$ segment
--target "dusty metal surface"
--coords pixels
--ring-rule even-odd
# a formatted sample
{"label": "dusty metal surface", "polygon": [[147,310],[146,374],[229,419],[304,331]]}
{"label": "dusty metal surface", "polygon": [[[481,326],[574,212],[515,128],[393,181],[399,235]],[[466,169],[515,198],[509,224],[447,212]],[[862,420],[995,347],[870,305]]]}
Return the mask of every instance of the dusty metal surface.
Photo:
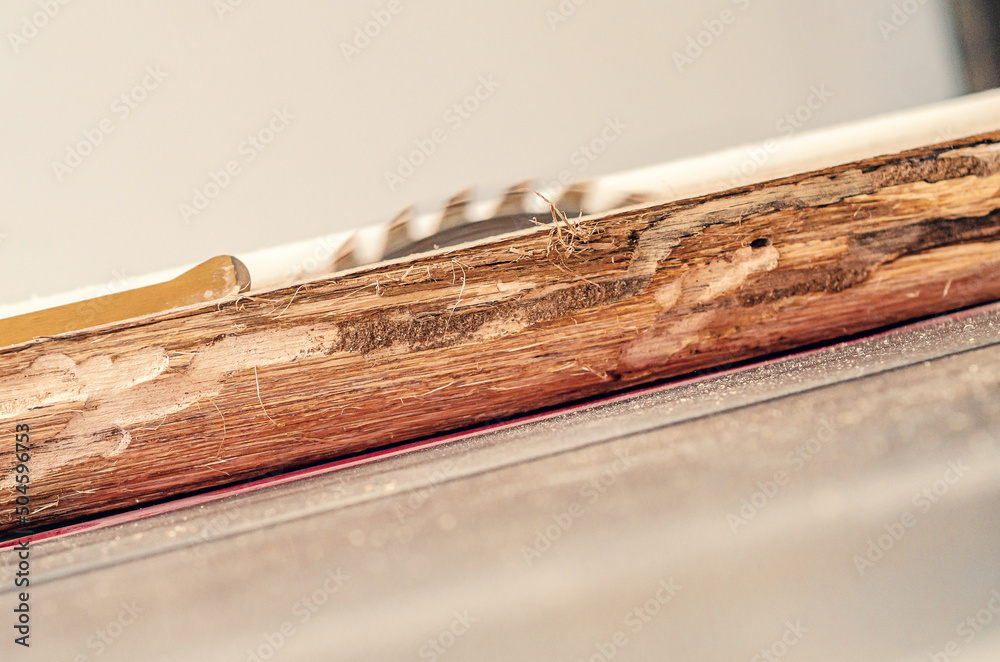
{"label": "dusty metal surface", "polygon": [[[963,660],[998,659],[1000,633],[1000,452],[1000,315],[988,311],[628,398],[413,453],[122,525],[42,542],[32,547],[32,656],[37,659],[164,660],[330,660],[334,659],[553,660],[767,659],[824,660],[922,660],[959,651]],[[12,602],[12,551],[0,556],[0,602]]]}

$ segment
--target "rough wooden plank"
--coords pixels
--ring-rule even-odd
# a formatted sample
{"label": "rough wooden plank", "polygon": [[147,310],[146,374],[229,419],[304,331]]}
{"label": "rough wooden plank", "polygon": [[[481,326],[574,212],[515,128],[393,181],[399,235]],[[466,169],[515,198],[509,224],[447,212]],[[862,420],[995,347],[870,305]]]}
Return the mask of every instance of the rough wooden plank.
{"label": "rough wooden plank", "polygon": [[219,304],[180,310],[0,350],[0,427],[8,440],[0,457],[0,530],[10,536],[15,526],[15,425],[31,426],[31,526],[39,526],[170,497],[557,404],[1000,298],[1000,132],[695,199],[579,221],[571,230],[542,228]]}

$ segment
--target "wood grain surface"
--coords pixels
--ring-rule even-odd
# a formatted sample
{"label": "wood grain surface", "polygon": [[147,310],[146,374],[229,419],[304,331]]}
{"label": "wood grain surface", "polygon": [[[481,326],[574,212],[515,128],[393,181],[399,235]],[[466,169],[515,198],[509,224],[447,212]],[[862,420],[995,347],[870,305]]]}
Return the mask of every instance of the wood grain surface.
{"label": "wood grain surface", "polygon": [[0,351],[0,535],[14,536],[16,487],[15,426],[30,425],[30,526],[35,528],[155,501],[630,387],[1000,298],[1000,132],[693,199],[541,228],[340,274],[332,278],[21,344]]}

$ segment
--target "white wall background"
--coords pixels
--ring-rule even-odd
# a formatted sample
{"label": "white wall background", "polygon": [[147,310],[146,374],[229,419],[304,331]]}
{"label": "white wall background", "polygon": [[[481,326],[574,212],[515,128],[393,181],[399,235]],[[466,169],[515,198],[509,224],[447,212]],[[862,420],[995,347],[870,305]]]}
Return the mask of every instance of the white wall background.
{"label": "white wall background", "polygon": [[[944,1],[928,0],[912,15],[896,14],[897,30],[889,31],[893,0],[753,0],[655,1],[562,0],[566,20],[554,24],[561,0],[513,0],[486,4],[455,0],[358,0],[349,3],[216,0],[170,2],[6,0],[0,10],[0,304],[91,285],[114,284],[124,278],[380,222],[412,203],[432,204],[473,183],[494,190],[527,176],[552,177],[567,168],[580,179],[775,136],[782,117],[806,100],[815,86],[833,93],[804,128],[815,128],[955,96],[962,91],[956,50]],[[439,127],[447,137],[422,166],[391,190],[384,173]],[[240,170],[200,214],[185,219],[181,209],[231,160]],[[614,117],[627,127],[605,153],[592,162],[572,155]],[[476,89],[481,76],[500,84],[459,127],[446,111]],[[361,51],[347,57],[344,48],[380,9],[392,19]],[[242,143],[268,125],[276,108],[294,116],[261,152]],[[705,20],[718,31],[699,56],[679,70],[674,57],[706,28]],[[102,140],[70,171],[58,166],[87,133]],[[134,107],[127,109],[120,97],[131,94]],[[725,9],[728,24],[713,23]]]}

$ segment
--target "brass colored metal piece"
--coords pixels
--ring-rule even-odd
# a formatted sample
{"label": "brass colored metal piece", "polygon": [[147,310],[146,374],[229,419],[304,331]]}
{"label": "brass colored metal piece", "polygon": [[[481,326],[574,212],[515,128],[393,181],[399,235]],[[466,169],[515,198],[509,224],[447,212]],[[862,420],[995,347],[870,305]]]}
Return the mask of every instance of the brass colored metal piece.
{"label": "brass colored metal piece", "polygon": [[0,349],[29,341],[140,317],[184,306],[204,303],[234,295],[250,288],[250,275],[244,264],[234,256],[220,256],[211,259],[167,282],[74,303],[0,320]]}

